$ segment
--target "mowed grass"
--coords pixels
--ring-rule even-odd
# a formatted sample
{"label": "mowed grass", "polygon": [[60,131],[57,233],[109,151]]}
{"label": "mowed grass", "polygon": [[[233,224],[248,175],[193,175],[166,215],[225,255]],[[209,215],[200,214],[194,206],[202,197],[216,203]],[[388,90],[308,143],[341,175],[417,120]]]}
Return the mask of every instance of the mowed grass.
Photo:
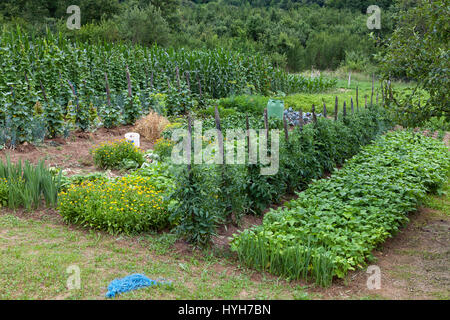
{"label": "mowed grass", "polygon": [[[348,84],[348,78],[344,78],[342,74],[338,75],[334,73],[323,73],[324,77],[337,78],[336,88],[323,93],[302,93],[289,95],[281,98],[285,103],[285,107],[291,107],[295,110],[303,109],[303,112],[310,112],[314,103],[317,113],[322,113],[324,101],[326,105],[328,115],[334,115],[335,103],[336,95],[338,99],[339,112],[343,110],[344,101],[346,102],[347,112],[351,113],[351,100],[353,97],[354,110],[357,111],[356,90],[358,86],[358,100],[360,109],[365,107],[365,96],[367,96],[367,105],[370,106],[372,91],[372,81],[369,75],[357,74],[353,74],[350,86]],[[392,82],[392,87],[397,90],[407,93],[411,93],[415,83],[396,82]],[[377,78],[374,83],[374,89],[373,104],[376,104],[376,98],[378,92],[378,100],[380,105],[382,102],[381,85]],[[427,98],[424,94],[423,101]],[[309,76],[306,72],[303,76]]]}
{"label": "mowed grass", "polygon": [[[202,252],[184,254],[173,249],[175,237],[169,234],[161,235],[147,235],[135,237],[111,236],[107,234],[81,229],[75,229],[65,225],[56,223],[51,219],[38,220],[2,213],[0,219],[0,299],[104,299],[108,284],[114,279],[135,273],[142,273],[152,279],[163,278],[172,281],[172,285],[144,288],[119,295],[116,299],[297,299],[310,297],[299,286],[274,277],[239,267],[232,259]],[[66,273],[66,269],[74,264],[80,268],[81,289],[68,290],[67,283],[70,273]]]}

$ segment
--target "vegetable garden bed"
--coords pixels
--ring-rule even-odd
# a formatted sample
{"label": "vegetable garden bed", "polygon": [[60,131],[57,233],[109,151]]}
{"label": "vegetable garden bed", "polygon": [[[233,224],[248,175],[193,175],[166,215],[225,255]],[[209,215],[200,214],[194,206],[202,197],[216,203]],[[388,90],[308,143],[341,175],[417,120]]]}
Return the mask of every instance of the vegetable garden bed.
{"label": "vegetable garden bed", "polygon": [[330,285],[334,276],[344,277],[349,270],[362,267],[371,255],[372,250],[398,231],[408,221],[407,213],[415,209],[427,192],[435,191],[445,180],[450,168],[449,153],[447,147],[440,142],[428,137],[407,131],[397,131],[378,138],[376,142],[366,147],[356,156],[346,163],[343,169],[333,174],[331,178],[318,181],[312,184],[305,192],[298,194],[299,198],[286,204],[286,208],[270,211],[264,218],[263,225],[248,229],[235,237],[232,242],[232,249],[236,251],[241,261],[247,265],[292,279],[313,277],[319,285]]}

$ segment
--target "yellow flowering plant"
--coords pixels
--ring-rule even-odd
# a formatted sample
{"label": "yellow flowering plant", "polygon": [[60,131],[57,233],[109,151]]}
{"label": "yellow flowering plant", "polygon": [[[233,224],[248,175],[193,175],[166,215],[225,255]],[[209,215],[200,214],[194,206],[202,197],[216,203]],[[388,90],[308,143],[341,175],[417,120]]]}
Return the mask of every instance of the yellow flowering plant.
{"label": "yellow flowering plant", "polygon": [[[93,156],[94,162],[96,166],[102,169],[119,169],[123,168],[127,169],[134,166],[136,168],[141,166],[145,161],[144,152],[126,140],[117,140],[110,142],[104,143],[91,150]],[[130,161],[135,165],[130,166]]]}
{"label": "yellow flowering plant", "polygon": [[153,186],[151,178],[138,176],[126,176],[112,180],[95,183],[87,181],[79,185],[71,185],[66,192],[60,192],[59,197],[58,210],[66,222],[74,223],[105,231],[114,234],[120,233],[133,234],[153,230],[160,230],[169,226],[168,202],[164,193]]}

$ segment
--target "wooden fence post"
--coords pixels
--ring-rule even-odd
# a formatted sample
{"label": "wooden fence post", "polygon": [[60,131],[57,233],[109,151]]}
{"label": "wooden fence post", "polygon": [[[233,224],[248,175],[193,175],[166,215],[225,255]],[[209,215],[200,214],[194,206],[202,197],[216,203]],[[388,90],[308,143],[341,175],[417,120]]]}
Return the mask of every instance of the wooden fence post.
{"label": "wooden fence post", "polygon": [[247,132],[246,133],[247,139],[247,143],[249,155],[250,155],[250,133],[249,122],[248,113],[246,113],[246,128]]}
{"label": "wooden fence post", "polygon": [[132,97],[132,90],[131,81],[128,65],[126,65],[126,74],[128,86],[128,96],[131,97]]}
{"label": "wooden fence post", "polygon": [[[216,128],[218,135],[219,152],[222,158],[222,163],[223,165],[225,160],[224,149],[224,143],[222,129],[221,131],[220,117],[217,105],[215,107],[215,118]],[[222,173],[223,175],[223,170]]]}
{"label": "wooden fence post", "polygon": [[192,139],[192,121],[190,112],[188,112],[188,140],[186,148],[186,156],[188,164],[187,169],[188,167],[189,177],[191,177],[191,157]]}
{"label": "wooden fence post", "polygon": [[315,113],[315,107],[313,103],[312,107],[312,111],[313,119],[314,124],[317,124],[317,117]]}
{"label": "wooden fence post", "polygon": [[356,88],[356,107],[358,113],[359,111],[359,98],[358,85]]}
{"label": "wooden fence post", "polygon": [[346,101],[344,101],[343,108],[343,116],[345,119],[346,115]]}
{"label": "wooden fence post", "polygon": [[287,116],[283,115],[283,123],[284,125],[285,139],[288,143],[289,141],[288,129],[287,122],[286,117]]}
{"label": "wooden fence post", "polygon": [[300,133],[303,129],[304,122],[303,119],[303,112],[301,108],[300,111],[298,112],[300,112],[299,127]]}
{"label": "wooden fence post", "polygon": [[325,119],[327,116],[327,110],[325,100],[323,103],[323,115]]}
{"label": "wooden fence post", "polygon": [[370,104],[371,108],[373,106],[373,102],[374,90],[374,81],[375,77],[373,72],[372,79],[372,90]]}
{"label": "wooden fence post", "polygon": [[351,96],[351,113],[354,114],[354,106],[353,99]]}
{"label": "wooden fence post", "polygon": [[267,127],[269,127],[268,122],[268,112],[266,107],[264,110],[264,123],[266,134],[266,141],[268,141],[268,132],[269,128]]}
{"label": "wooden fence post", "polygon": [[335,102],[335,109],[334,120],[337,121],[338,117],[338,98],[336,95]]}

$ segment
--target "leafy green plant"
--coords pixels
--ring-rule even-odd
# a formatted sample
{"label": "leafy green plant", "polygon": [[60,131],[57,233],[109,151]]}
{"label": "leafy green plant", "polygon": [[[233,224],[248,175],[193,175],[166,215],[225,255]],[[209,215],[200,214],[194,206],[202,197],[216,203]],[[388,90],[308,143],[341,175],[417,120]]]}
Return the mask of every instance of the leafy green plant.
{"label": "leafy green plant", "polygon": [[264,270],[293,279],[313,277],[319,285],[329,285],[334,276],[342,278],[351,270],[362,267],[374,248],[394,234],[408,221],[407,213],[413,210],[424,199],[426,192],[435,192],[446,179],[450,169],[449,154],[447,147],[437,140],[407,131],[397,131],[378,138],[374,143],[364,148],[340,170],[335,172],[330,178],[316,181],[305,191],[298,194],[298,198],[287,203],[285,208],[273,210],[266,214],[262,225],[248,229],[233,238],[232,247],[243,263]]}
{"label": "leafy green plant", "polygon": [[174,144],[172,140],[164,138],[159,138],[154,145],[153,150],[160,158],[163,161],[170,158]]}
{"label": "leafy green plant", "polygon": [[9,193],[8,188],[8,183],[6,179],[4,178],[0,178],[0,208],[2,207],[6,207],[8,204]]}
{"label": "leafy green plant", "polygon": [[94,162],[99,168],[106,169],[119,169],[123,168],[127,169],[140,167],[145,161],[143,151],[133,145],[133,144],[126,140],[117,140],[110,142],[101,144],[101,145],[91,150],[93,156]]}
{"label": "leafy green plant", "polygon": [[207,246],[210,242],[211,238],[216,232],[216,227],[223,214],[220,210],[221,206],[218,199],[218,195],[220,191],[218,177],[216,173],[216,167],[211,165],[193,165],[189,171],[185,166],[178,169],[174,177],[178,185],[171,196],[176,202],[171,211],[171,220],[176,226],[175,231],[181,236],[191,243],[202,246]]}
{"label": "leafy green plant", "polygon": [[43,201],[49,207],[54,207],[57,203],[57,196],[61,183],[61,174],[56,175],[45,166],[42,160],[36,166],[27,161],[23,164],[20,160],[16,163],[12,163],[8,156],[6,162],[0,161],[0,179],[2,179],[2,184],[7,186],[7,205],[9,208],[16,209],[23,206],[28,210],[35,209],[41,206]]}
{"label": "leafy green plant", "polygon": [[194,108],[195,104],[195,101],[192,96],[190,92],[185,85],[179,87],[178,89],[172,86],[167,90],[165,100],[166,109],[167,115],[172,116],[183,115]]}
{"label": "leafy green plant", "polygon": [[168,204],[163,193],[153,186],[151,177],[128,176],[107,181],[83,182],[78,185],[71,185],[66,191],[59,194],[58,211],[66,221],[110,232],[114,234],[119,233],[131,234],[153,230],[161,230],[169,225]]}

